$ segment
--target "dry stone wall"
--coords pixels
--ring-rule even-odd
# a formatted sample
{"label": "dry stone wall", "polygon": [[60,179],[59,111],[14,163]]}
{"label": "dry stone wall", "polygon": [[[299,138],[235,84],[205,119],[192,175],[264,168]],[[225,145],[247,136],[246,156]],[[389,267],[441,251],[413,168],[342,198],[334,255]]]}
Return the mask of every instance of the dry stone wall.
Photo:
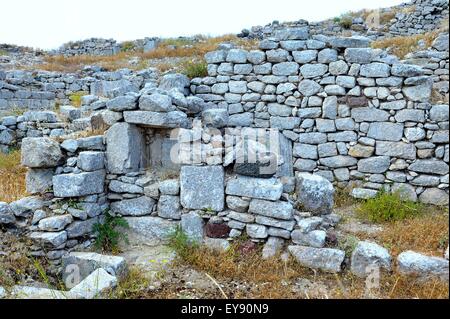
{"label": "dry stone wall", "polygon": [[[285,30],[282,39],[262,40],[260,50],[244,51],[223,43],[218,51],[207,53],[209,77],[189,80],[185,75],[169,74],[158,79],[151,69],[135,74],[123,71],[102,73],[102,94],[84,96],[81,112],[92,112],[81,120],[105,130],[105,135],[88,137],[60,136],[57,140],[44,137],[28,137],[22,140],[23,165],[28,167],[27,188],[30,194],[43,196],[27,198],[10,204],[0,203],[0,223],[9,227],[19,227],[36,242],[35,255],[44,255],[58,263],[60,258],[72,250],[90,246],[94,235],[91,226],[101,221],[106,211],[125,217],[130,226],[129,235],[132,242],[163,243],[178,226],[193,240],[200,241],[217,250],[229,247],[229,239],[245,234],[256,242],[265,242],[264,256],[274,256],[286,241],[293,244],[288,250],[305,266],[338,273],[345,258],[345,253],[333,246],[331,232],[340,219],[333,211],[334,182],[340,186],[354,185],[353,196],[360,198],[372,197],[380,190],[400,191],[404,198],[442,205],[448,204],[448,105],[430,103],[432,88],[445,82],[445,74],[436,74],[435,70],[448,68],[448,54],[438,62],[439,68],[427,63],[425,68],[404,63],[380,50],[368,49],[369,39],[360,37],[346,38],[309,37],[307,28]],[[435,56],[446,53],[435,48],[428,51]],[[4,126],[11,131],[14,127],[11,117]],[[255,154],[264,155],[255,161],[250,160]],[[172,154],[174,144],[179,148]],[[313,258],[319,254],[320,262]]]}
{"label": "dry stone wall", "polygon": [[[350,24],[344,27],[341,23],[341,18],[327,20],[316,22],[310,22],[302,19],[294,22],[283,22],[275,21],[264,26],[254,26],[249,29],[244,29],[237,36],[247,38],[263,39],[273,37],[278,33],[288,28],[309,27],[311,34],[318,35],[336,36],[345,33],[351,33],[354,35],[363,35],[369,37],[374,40],[387,37],[398,36],[406,36],[420,34],[432,31],[441,28],[446,19],[448,24],[449,10],[449,4],[448,0],[413,0],[394,7],[384,8],[372,12],[368,19],[362,16],[349,15]],[[393,16],[391,20],[384,22],[386,16]]]}
{"label": "dry stone wall", "polygon": [[56,54],[60,54],[66,56],[89,55],[109,56],[116,54],[120,52],[120,46],[116,40],[112,39],[90,38],[92,39],[81,40],[83,41],[70,42],[63,45],[58,49],[51,53]]}
{"label": "dry stone wall", "polygon": [[369,38],[330,38],[319,36],[308,39],[307,28],[286,29],[275,38],[265,40],[260,43],[260,50],[248,51],[234,49],[214,51],[206,55],[209,77],[192,80],[191,90],[194,94],[214,106],[203,113],[214,114],[212,118],[222,126],[268,128],[277,129],[293,143],[294,169],[300,172],[308,172],[320,175],[331,181],[343,186],[351,182],[359,187],[353,191],[356,197],[372,197],[380,189],[401,190],[407,198],[429,202],[448,203],[448,105],[431,105],[430,100],[434,82],[441,88],[445,85],[438,74],[443,74],[448,86],[448,52],[435,50],[428,53],[436,57],[434,66],[426,64],[438,71],[400,62],[395,56],[391,56],[380,50],[368,48]]}
{"label": "dry stone wall", "polygon": [[94,225],[102,221],[104,214],[108,207],[104,185],[105,173],[104,152],[105,148],[102,135],[76,139],[68,139],[61,143],[51,138],[45,137],[27,137],[22,140],[22,165],[29,167],[26,177],[27,193],[38,195],[26,197],[9,204],[0,202],[0,224],[7,227],[14,226],[17,230],[21,231],[33,241],[31,248],[33,256],[45,258],[58,265],[62,256],[73,250],[82,250],[92,245],[93,241],[92,234]]}

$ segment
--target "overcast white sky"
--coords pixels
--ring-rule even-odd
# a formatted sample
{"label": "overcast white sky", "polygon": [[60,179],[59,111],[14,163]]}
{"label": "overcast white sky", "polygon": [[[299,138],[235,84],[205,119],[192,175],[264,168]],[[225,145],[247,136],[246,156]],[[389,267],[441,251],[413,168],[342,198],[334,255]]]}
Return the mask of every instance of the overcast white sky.
{"label": "overcast white sky", "polygon": [[406,0],[160,0],[156,1],[132,0],[2,0],[0,4],[0,42],[49,49],[58,47],[65,42],[93,37],[113,38],[120,41],[156,36],[167,37],[185,36],[198,34],[215,35],[237,32],[255,25],[264,25],[274,20],[285,21],[292,21],[303,19],[310,21],[317,21],[336,16],[351,10],[356,11],[363,8],[372,8],[387,7],[399,4]]}

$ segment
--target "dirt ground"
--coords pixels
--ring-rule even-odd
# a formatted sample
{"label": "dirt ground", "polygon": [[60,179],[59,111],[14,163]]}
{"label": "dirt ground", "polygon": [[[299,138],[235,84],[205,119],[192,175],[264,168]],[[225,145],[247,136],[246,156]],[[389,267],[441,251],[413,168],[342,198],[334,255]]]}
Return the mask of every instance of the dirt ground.
{"label": "dirt ground", "polygon": [[[350,252],[359,240],[365,239],[374,241],[390,249],[394,261],[399,252],[409,249],[441,257],[448,244],[448,212],[433,213],[395,223],[374,224],[358,219],[354,211],[356,206],[335,209],[337,213],[342,216],[342,220],[334,231],[338,242],[335,246],[346,251],[347,255],[343,272],[339,274],[330,274],[300,267],[286,252],[278,258],[263,260],[260,256],[262,246],[248,246],[248,242],[241,242],[234,254],[197,249],[189,260],[180,259],[168,246],[130,246],[120,254],[127,260],[130,270],[128,276],[120,281],[118,288],[109,294],[106,298],[153,299],[161,299],[248,298],[319,299],[351,298],[449,298],[448,284],[433,280],[425,282],[418,279],[401,277],[396,272],[382,273],[378,288],[367,290],[365,281],[352,275],[348,270]],[[33,286],[59,288],[59,281],[54,268],[47,261],[30,257],[27,252],[27,243],[14,236],[3,233],[0,237],[0,286],[7,286],[20,283]]]}

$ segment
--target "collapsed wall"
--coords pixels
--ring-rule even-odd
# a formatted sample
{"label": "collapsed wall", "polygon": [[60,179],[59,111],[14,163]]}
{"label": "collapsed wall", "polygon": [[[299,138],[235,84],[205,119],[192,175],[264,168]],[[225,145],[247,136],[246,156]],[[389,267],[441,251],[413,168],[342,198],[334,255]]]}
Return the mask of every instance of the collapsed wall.
{"label": "collapsed wall", "polygon": [[[409,35],[420,34],[432,31],[441,28],[446,19],[448,25],[449,9],[449,4],[448,0],[414,0],[410,3],[401,5],[397,7],[393,7],[399,9],[389,26],[389,31],[393,36],[402,35]],[[410,10],[401,10],[406,8]]]}
{"label": "collapsed wall", "polygon": [[120,43],[113,39],[92,38],[80,41],[66,43],[56,50],[49,51],[49,55],[62,55],[67,57],[87,55],[100,56],[110,56],[115,55],[123,51],[133,51],[148,52],[155,49],[158,45],[161,39],[154,37],[145,37],[147,38],[130,41],[127,41]]}
{"label": "collapsed wall", "polygon": [[114,55],[120,52],[120,46],[115,39],[111,39],[91,38],[85,40],[65,43],[58,49],[50,53],[59,54],[66,56],[91,55],[104,56],[109,56]]}
{"label": "collapsed wall", "polygon": [[[449,10],[449,5],[448,0],[413,0],[397,6],[377,9],[372,11],[368,17],[364,15],[368,12],[363,10],[361,16],[351,13],[336,18],[318,22],[310,22],[302,19],[297,21],[280,23],[278,20],[264,26],[254,26],[249,29],[244,29],[237,36],[245,38],[263,39],[272,37],[287,28],[308,27],[311,33],[315,35],[321,35],[334,36],[350,32],[354,35],[363,35],[369,37],[374,40],[381,38],[396,36],[406,36],[426,33],[441,28],[446,20],[448,24]],[[342,23],[341,19],[349,19],[349,22]],[[385,21],[387,17],[392,17],[392,19]]]}

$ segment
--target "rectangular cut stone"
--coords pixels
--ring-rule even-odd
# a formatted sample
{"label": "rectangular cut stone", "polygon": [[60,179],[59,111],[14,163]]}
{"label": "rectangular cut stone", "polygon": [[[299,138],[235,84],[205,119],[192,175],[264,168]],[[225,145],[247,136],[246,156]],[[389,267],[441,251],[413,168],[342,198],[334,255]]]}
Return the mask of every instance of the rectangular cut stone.
{"label": "rectangular cut stone", "polygon": [[370,124],[369,130],[367,134],[368,137],[373,138],[377,140],[392,141],[400,141],[403,135],[403,131],[404,127],[403,124],[387,122],[374,122]]}
{"label": "rectangular cut stone", "polygon": [[90,195],[102,193],[104,190],[105,174],[105,170],[101,170],[93,172],[88,172],[77,174],[69,174],[57,175],[53,177],[53,185],[54,193],[55,197],[60,197],[64,198],[71,197],[77,197]]}
{"label": "rectangular cut stone", "polygon": [[107,131],[106,136],[107,149],[106,153],[108,172],[114,174],[120,174],[137,171],[144,165],[144,160],[143,158],[145,145],[144,136],[140,128],[135,125],[133,125],[126,123],[116,123]]}
{"label": "rectangular cut stone", "polygon": [[280,199],[283,189],[283,185],[279,180],[271,178],[272,179],[266,179],[243,176],[237,176],[237,178],[228,181],[226,188],[226,194],[231,195],[247,197],[275,201]]}
{"label": "rectangular cut stone", "polygon": [[178,111],[173,111],[165,113],[160,112],[142,111],[125,111],[124,116],[125,122],[133,124],[138,124],[156,128],[175,128],[179,127],[186,128],[189,126],[189,121],[186,114],[182,112]]}
{"label": "rectangular cut stone", "polygon": [[181,203],[184,208],[191,209],[210,209],[217,212],[223,211],[224,207],[224,170],[222,166],[184,166],[181,168],[180,183],[181,190],[180,193]]}
{"label": "rectangular cut stone", "polygon": [[292,254],[299,264],[309,268],[318,269],[328,272],[336,273],[341,271],[341,266],[345,258],[345,252],[340,250],[328,248],[312,248],[314,247],[297,246],[293,245],[288,247],[289,252]]}
{"label": "rectangular cut stone", "polygon": [[280,220],[273,218],[262,216],[257,216],[256,218],[256,222],[257,224],[261,224],[267,226],[273,227],[286,230],[291,231],[294,229],[296,222],[295,220],[285,221],[287,220]]}
{"label": "rectangular cut stone", "polygon": [[284,163],[277,167],[277,176],[280,177],[289,177],[294,175],[293,170],[293,165],[292,146],[292,142],[287,139],[282,133],[278,134],[279,142],[279,151],[278,155],[282,157]]}
{"label": "rectangular cut stone", "polygon": [[156,243],[166,243],[170,240],[170,235],[174,233],[178,225],[180,224],[179,221],[172,221],[158,217],[152,217],[146,216],[144,217],[125,217],[125,219],[129,225],[129,228],[125,232],[128,236],[130,244],[135,245],[141,244]]}
{"label": "rectangular cut stone", "polygon": [[249,211],[251,213],[279,219],[287,220],[291,220],[293,217],[293,208],[291,203],[285,202],[280,202],[282,201],[275,202],[257,199],[253,199],[250,204]]}
{"label": "rectangular cut stone", "polygon": [[[66,279],[70,276],[71,272],[71,266],[74,265],[78,266],[79,270],[80,280],[83,280],[91,274],[95,270],[98,268],[106,269],[112,274],[119,277],[125,275],[127,270],[127,265],[125,259],[122,257],[116,256],[102,255],[97,253],[87,252],[72,252],[62,258],[63,278],[63,282],[67,283]],[[72,288],[71,286],[66,288]]]}
{"label": "rectangular cut stone", "polygon": [[386,156],[390,156],[400,158],[414,160],[416,159],[416,149],[415,145],[411,143],[397,142],[392,142],[378,141],[376,144],[376,155]]}

